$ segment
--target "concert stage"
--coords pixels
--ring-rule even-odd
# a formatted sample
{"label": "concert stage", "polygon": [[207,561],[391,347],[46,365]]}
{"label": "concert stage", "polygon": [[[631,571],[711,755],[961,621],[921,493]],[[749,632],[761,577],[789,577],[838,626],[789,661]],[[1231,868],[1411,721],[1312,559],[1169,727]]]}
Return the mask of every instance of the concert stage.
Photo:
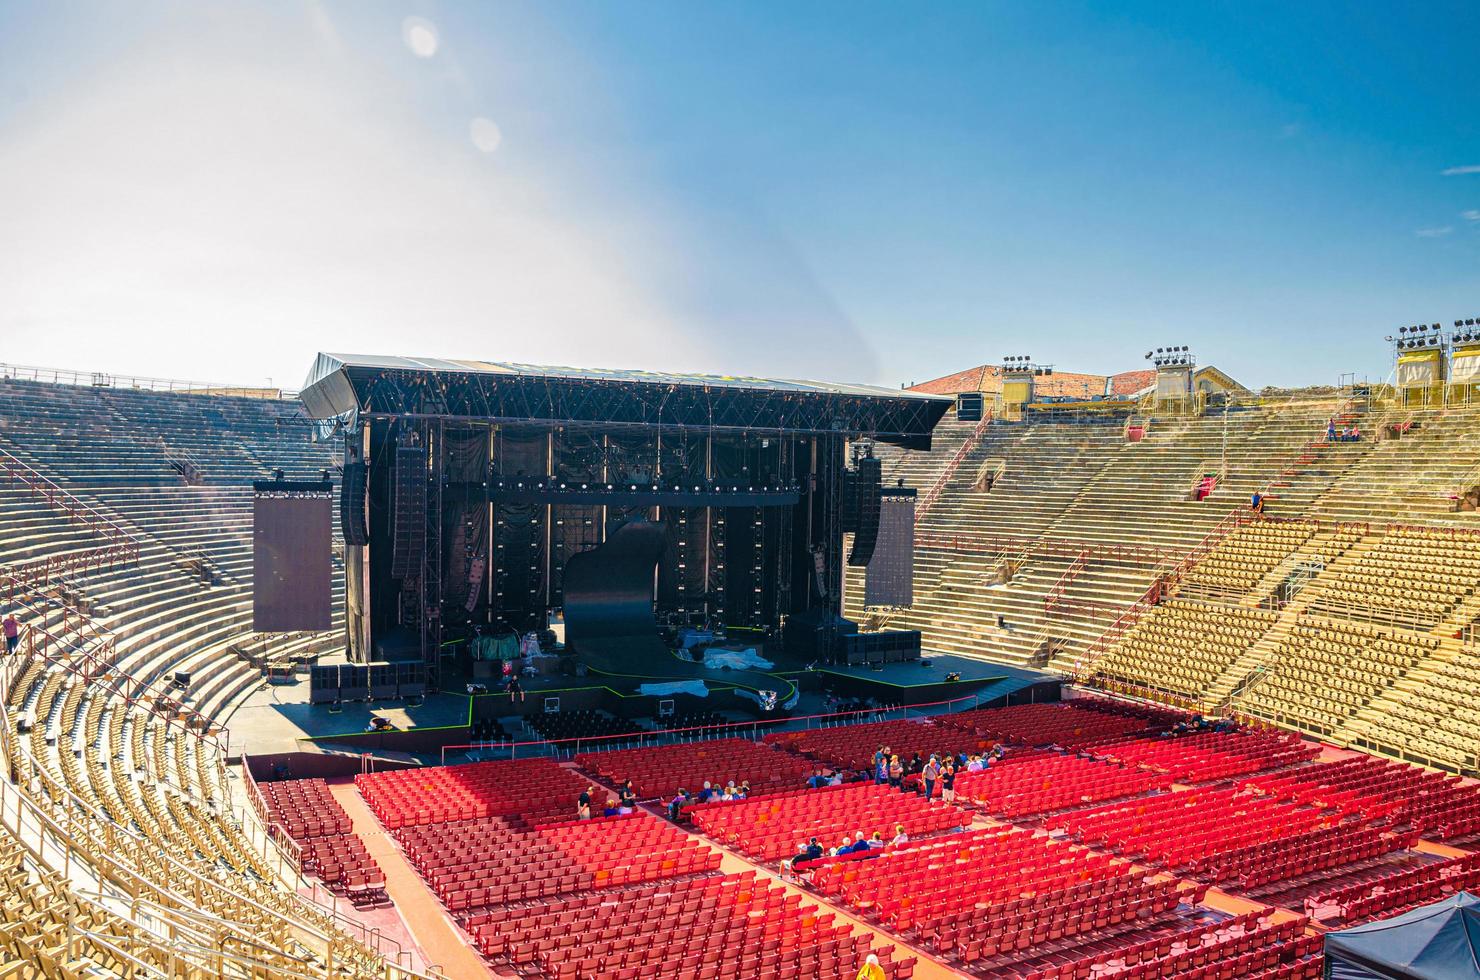
{"label": "concert stage", "polygon": [[[592,674],[626,682],[704,682],[710,689],[785,709],[795,702],[790,683],[763,669],[720,672],[673,657],[658,634],[722,627],[732,635],[779,637],[782,622],[812,624],[787,637],[787,647],[816,661],[871,657],[838,628],[844,564],[870,569],[876,544],[890,569],[877,578],[890,597],[906,586],[913,542],[913,497],[908,488],[883,488],[874,442],[924,450],[952,399],[881,387],[742,377],[605,371],[474,361],[321,354],[299,394],[324,436],[343,440],[345,460],[340,505],[347,598],[347,654],[354,664],[419,662],[431,687],[451,688],[438,677],[448,643],[466,643],[483,662],[518,658],[531,643],[550,650],[561,627],[569,653]],[[904,499],[905,519],[881,523],[884,497]]]}

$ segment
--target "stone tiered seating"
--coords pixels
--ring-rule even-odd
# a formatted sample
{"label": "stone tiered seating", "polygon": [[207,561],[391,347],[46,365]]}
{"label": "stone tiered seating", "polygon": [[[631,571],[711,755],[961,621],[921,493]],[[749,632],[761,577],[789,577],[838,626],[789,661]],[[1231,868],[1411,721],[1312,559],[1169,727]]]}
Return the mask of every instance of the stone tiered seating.
{"label": "stone tiered seating", "polygon": [[[1199,545],[1229,514],[1245,508],[1254,489],[1265,492],[1270,515],[1296,516],[1370,449],[1370,444],[1323,443],[1324,429],[1336,406],[1329,400],[1270,408],[1242,408],[1200,419],[1153,419],[1144,440],[1128,443],[1119,420],[994,422],[949,483],[946,492],[917,528],[915,603],[912,609],[870,612],[862,607],[862,574],[850,573],[846,611],[865,625],[922,629],[926,649],[1026,664],[1052,657],[1067,664],[1150,586],[1157,573]],[[1191,490],[1211,464],[1221,474],[1213,494],[1193,501]],[[988,492],[981,475],[988,470],[996,475]]]}
{"label": "stone tiered seating", "polygon": [[1362,427],[1368,440],[1380,430],[1407,425],[1407,432],[1402,437],[1364,443],[1368,450],[1311,505],[1310,514],[1327,519],[1376,523],[1394,520],[1428,524],[1473,524],[1473,513],[1455,513],[1453,495],[1471,489],[1460,484],[1476,479],[1475,470],[1480,460],[1480,412],[1471,406],[1444,410],[1394,411]]}
{"label": "stone tiered seating", "polygon": [[[141,545],[137,565],[96,570],[64,584],[117,639],[120,666],[149,683],[180,669],[193,673],[193,687],[181,699],[205,716],[224,721],[233,706],[259,686],[262,671],[239,654],[256,643],[251,632],[251,480],[270,478],[276,468],[290,478],[313,478],[336,464],[332,448],[310,442],[295,402],[79,387],[0,379],[0,447],[127,530]],[[99,543],[76,525],[69,525],[22,486],[0,486],[0,566],[75,552]],[[276,644],[273,651],[284,657],[330,649],[339,643],[336,633],[302,635]],[[336,615],[342,621],[342,564],[336,554],[334,590]],[[175,462],[187,456],[188,477]]]}

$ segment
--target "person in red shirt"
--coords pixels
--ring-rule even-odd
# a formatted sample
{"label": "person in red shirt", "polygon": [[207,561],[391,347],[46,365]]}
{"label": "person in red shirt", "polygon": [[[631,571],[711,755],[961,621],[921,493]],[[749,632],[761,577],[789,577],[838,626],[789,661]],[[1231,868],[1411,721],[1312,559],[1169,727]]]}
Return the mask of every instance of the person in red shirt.
{"label": "person in red shirt", "polygon": [[3,622],[3,634],[5,638],[8,653],[13,653],[19,644],[20,636],[20,625],[14,613],[9,613]]}

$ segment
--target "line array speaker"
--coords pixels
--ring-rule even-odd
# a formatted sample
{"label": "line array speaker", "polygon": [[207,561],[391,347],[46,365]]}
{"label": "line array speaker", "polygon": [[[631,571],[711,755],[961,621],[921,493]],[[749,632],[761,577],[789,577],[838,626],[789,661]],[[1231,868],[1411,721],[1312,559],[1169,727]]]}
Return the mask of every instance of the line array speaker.
{"label": "line array speaker", "polygon": [[425,546],[427,511],[427,468],[425,450],[414,446],[397,447],[394,466],[394,483],[391,575],[396,578],[403,578],[420,573]]}
{"label": "line array speaker", "polygon": [[847,561],[850,566],[863,567],[868,565],[874,552],[879,530],[882,461],[875,457],[866,457],[858,460],[856,481],[857,489],[857,520],[851,549]]}
{"label": "line array speaker", "polygon": [[367,468],[363,462],[347,462],[344,466],[340,498],[340,519],[342,536],[347,546],[363,546],[368,544],[368,529],[366,509]]}

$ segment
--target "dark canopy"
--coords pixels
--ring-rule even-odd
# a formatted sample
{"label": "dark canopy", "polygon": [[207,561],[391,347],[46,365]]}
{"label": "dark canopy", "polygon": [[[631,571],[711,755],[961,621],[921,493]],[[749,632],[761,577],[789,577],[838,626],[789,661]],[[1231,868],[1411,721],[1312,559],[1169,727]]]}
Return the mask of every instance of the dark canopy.
{"label": "dark canopy", "polygon": [[1480,976],[1480,956],[1476,949],[1480,936],[1480,898],[1462,891],[1443,901],[1391,918],[1327,934],[1325,947],[1329,976],[1341,980],[1360,978],[1391,978],[1425,980],[1477,980]]}
{"label": "dark canopy", "polygon": [[913,448],[929,449],[931,431],[954,402],[949,398],[874,386],[710,375],[683,375],[625,370],[597,370],[477,361],[320,353],[299,395],[310,417],[316,419],[418,415],[482,419],[502,424],[533,423],[622,427],[822,433],[852,437],[867,436]]}

